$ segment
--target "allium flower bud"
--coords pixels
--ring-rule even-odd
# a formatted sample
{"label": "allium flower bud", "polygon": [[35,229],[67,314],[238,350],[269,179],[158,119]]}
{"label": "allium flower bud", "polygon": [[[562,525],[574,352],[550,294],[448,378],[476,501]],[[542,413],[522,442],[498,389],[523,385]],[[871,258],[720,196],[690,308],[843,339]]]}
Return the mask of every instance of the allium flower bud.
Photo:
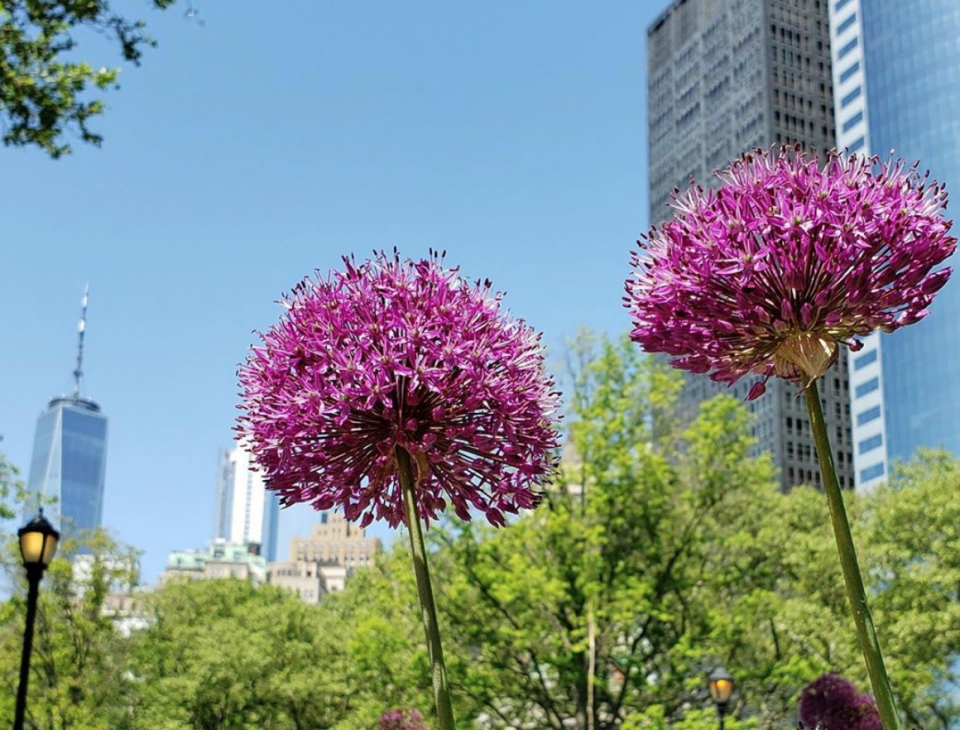
{"label": "allium flower bud", "polygon": [[880,718],[874,699],[868,695],[859,693],[855,686],[847,680],[835,674],[825,674],[804,688],[801,694],[798,710],[799,718],[805,727],[815,730],[882,730]]}
{"label": "allium flower bud", "polygon": [[472,507],[482,512],[492,524],[504,525],[504,514],[536,506],[540,497],[535,488],[554,466],[558,439],[553,420],[559,404],[552,380],[545,375],[539,335],[524,323],[503,313],[489,282],[470,284],[454,269],[443,269],[440,256],[417,262],[381,255],[360,264],[345,258],[345,271],[302,281],[282,302],[286,312],[253,350],[239,372],[243,400],[238,432],[250,447],[269,488],[280,493],[282,504],[309,502],[318,510],[342,507],[346,518],[366,524],[382,517],[393,527],[406,520],[397,472],[396,448],[409,452],[417,474],[416,504],[421,518],[434,520],[450,503],[461,518],[470,520]]}
{"label": "allium flower bud", "polygon": [[383,713],[379,719],[379,730],[429,730],[421,714],[418,710],[414,709],[409,711],[397,710],[393,710]]}
{"label": "allium flower bud", "polygon": [[624,300],[635,322],[631,337],[647,351],[671,355],[675,366],[731,385],[749,372],[764,378],[750,388],[749,399],[762,395],[766,379],[775,375],[793,382],[820,377],[836,359],[839,345],[860,349],[859,338],[879,329],[888,332],[923,319],[934,296],[950,277],[950,269],[933,270],[955,251],[956,241],[944,216],[948,196],[941,185],[926,185],[926,178],[902,161],[884,163],[877,159],[828,153],[822,166],[818,156],[781,148],[779,155],[760,151],[743,157],[718,175],[722,187],[711,192],[695,186],[674,201],[675,217],[640,240]]}

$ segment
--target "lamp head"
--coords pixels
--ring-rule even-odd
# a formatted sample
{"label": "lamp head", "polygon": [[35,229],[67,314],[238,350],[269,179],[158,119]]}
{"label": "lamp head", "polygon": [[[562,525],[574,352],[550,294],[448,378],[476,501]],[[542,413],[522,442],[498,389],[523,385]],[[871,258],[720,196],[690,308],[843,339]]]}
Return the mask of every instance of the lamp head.
{"label": "lamp head", "polygon": [[61,535],[43,515],[42,508],[37,515],[26,525],[18,530],[18,538],[22,560],[25,568],[43,571],[49,564],[53,558]]}
{"label": "lamp head", "polygon": [[732,695],[734,686],[733,678],[726,669],[721,666],[714,670],[709,677],[709,682],[708,687],[711,698],[718,707],[724,710]]}

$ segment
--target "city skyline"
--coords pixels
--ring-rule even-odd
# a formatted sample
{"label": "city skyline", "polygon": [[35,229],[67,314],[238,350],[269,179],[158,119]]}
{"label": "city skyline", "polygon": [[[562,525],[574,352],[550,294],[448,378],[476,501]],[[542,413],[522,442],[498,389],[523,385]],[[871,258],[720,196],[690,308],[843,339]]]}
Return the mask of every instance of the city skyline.
{"label": "city skyline", "polygon": [[[148,25],[160,46],[145,50],[142,67],[125,66],[104,116],[91,123],[105,137],[101,149],[74,143],[74,155],[53,162],[32,149],[4,148],[0,191],[5,202],[4,287],[0,287],[0,332],[11,345],[0,359],[0,450],[27,472],[35,419],[51,393],[68,389],[77,293],[88,280],[96,303],[96,328],[89,333],[87,389],[109,409],[111,433],[104,521],[123,541],[144,549],[143,578],[152,583],[171,549],[203,545],[210,537],[219,451],[230,444],[237,400],[236,369],[260,330],[280,316],[276,300],[305,276],[340,266],[343,255],[397,246],[403,255],[418,258],[434,247],[470,278],[491,278],[506,307],[544,333],[554,362],[581,324],[619,336],[630,324],[620,300],[634,242],[646,227],[643,31],[661,7],[617,1],[601,8],[495,2],[479,8],[436,6],[424,14],[400,7],[298,2],[294,24],[287,13],[264,13],[262,4],[242,0],[199,7],[203,26],[177,12],[149,13]],[[317,515],[307,506],[281,510],[280,546],[296,531],[307,533]],[[375,524],[370,532],[388,541],[393,531]]]}
{"label": "city skyline", "polygon": [[[237,399],[236,368],[261,330],[277,319],[277,298],[313,271],[338,267],[342,255],[395,246],[412,258],[438,248],[469,277],[488,277],[507,294],[504,304],[542,331],[555,359],[582,323],[617,336],[630,326],[620,300],[633,242],[648,226],[645,32],[669,4],[613,2],[603,10],[492,2],[483,12],[448,7],[417,19],[398,10],[304,5],[295,28],[245,0],[229,7],[204,7],[202,27],[174,13],[149,19],[161,47],[146,53],[142,69],[125,68],[108,114],[94,124],[106,136],[102,150],[77,145],[73,156],[53,163],[34,150],[6,148],[0,190],[8,204],[6,286],[0,289],[0,331],[9,345],[0,361],[0,448],[28,479],[36,418],[52,391],[69,392],[76,292],[89,280],[97,294],[96,346],[89,350],[89,392],[109,408],[111,432],[104,523],[126,542],[145,549],[144,578],[153,580],[171,548],[203,544],[209,538],[219,450],[229,443]],[[280,545],[318,519],[311,509],[299,506],[280,513]],[[264,36],[287,38],[260,54],[236,50],[262,49]],[[292,126],[283,134],[272,134],[280,109]],[[948,89],[951,71],[933,71],[932,80]],[[250,105],[250,88],[262,89],[258,104]],[[375,534],[387,540],[391,531],[375,524]],[[838,21],[858,5],[848,0]]]}

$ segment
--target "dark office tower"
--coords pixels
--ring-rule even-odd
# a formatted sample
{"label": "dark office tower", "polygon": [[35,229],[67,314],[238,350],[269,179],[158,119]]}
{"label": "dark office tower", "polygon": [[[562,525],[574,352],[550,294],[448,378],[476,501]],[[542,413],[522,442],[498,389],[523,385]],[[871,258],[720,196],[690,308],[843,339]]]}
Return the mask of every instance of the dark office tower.
{"label": "dark office tower", "polygon": [[28,483],[31,499],[27,509],[34,511],[41,502],[53,497],[57,502],[46,510],[60,526],[66,536],[75,535],[78,531],[93,529],[101,525],[102,519],[107,440],[107,419],[97,403],[81,395],[83,346],[86,324],[87,292],[82,299],[82,312],[78,332],[79,343],[72,395],[54,398],[38,419]]}
{"label": "dark office tower", "polygon": [[[677,0],[647,29],[650,223],[661,223],[671,215],[669,205],[674,188],[686,189],[691,178],[708,187],[716,184],[712,173],[749,150],[793,143],[823,151],[835,146],[830,37],[826,0]],[[766,394],[750,404],[758,451],[769,451],[780,472],[783,490],[799,484],[820,484],[820,475],[805,405],[796,387],[772,378]],[[838,362],[819,383],[842,487],[853,487],[853,474],[846,351],[842,351]],[[685,416],[692,417],[702,401],[722,391],[743,399],[750,384],[746,378],[731,390],[704,377],[686,374],[680,406]]]}

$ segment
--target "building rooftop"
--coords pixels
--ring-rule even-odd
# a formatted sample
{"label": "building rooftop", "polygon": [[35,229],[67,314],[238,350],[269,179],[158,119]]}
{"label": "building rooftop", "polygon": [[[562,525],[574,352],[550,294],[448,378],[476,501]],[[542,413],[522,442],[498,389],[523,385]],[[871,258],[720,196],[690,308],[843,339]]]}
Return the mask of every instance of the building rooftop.
{"label": "building rooftop", "polygon": [[78,396],[59,396],[50,400],[48,404],[48,409],[52,409],[58,406],[64,406],[82,409],[97,413],[101,411],[100,405],[90,399]]}
{"label": "building rooftop", "polygon": [[183,571],[203,571],[209,562],[222,562],[245,563],[257,566],[266,566],[266,558],[251,552],[247,546],[217,541],[202,550],[185,550],[173,551],[168,555],[167,565],[168,569]]}

